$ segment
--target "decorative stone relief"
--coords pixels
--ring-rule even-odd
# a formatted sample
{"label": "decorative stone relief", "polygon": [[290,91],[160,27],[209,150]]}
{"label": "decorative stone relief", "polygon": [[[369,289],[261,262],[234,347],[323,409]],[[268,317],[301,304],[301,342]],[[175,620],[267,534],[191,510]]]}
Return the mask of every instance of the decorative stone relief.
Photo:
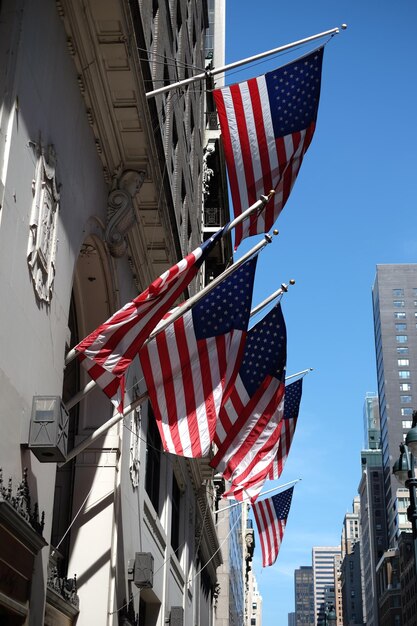
{"label": "decorative stone relief", "polygon": [[209,191],[210,181],[214,173],[213,169],[209,168],[207,163],[208,157],[212,155],[215,151],[215,144],[211,142],[207,144],[207,145],[204,151],[203,156],[202,182],[203,190],[203,196],[209,195]]}
{"label": "decorative stone relief", "polygon": [[118,258],[122,257],[126,253],[127,247],[125,237],[129,230],[133,227],[136,222],[136,215],[133,200],[136,195],[139,191],[145,179],[146,172],[142,170],[138,171],[134,170],[126,170],[114,178],[113,187],[108,197],[107,225],[105,233],[105,238],[109,247],[109,251],[113,257]]}
{"label": "decorative stone relief", "polygon": [[23,477],[17,488],[15,496],[13,493],[12,479],[9,478],[7,488],[3,482],[3,477],[2,468],[0,468],[0,502],[8,502],[21,517],[26,520],[35,531],[41,536],[43,532],[45,516],[44,512],[39,516],[38,504],[36,502],[32,510],[31,500],[27,478],[27,468],[24,468]]}
{"label": "decorative stone relief", "polygon": [[27,258],[36,295],[42,301],[49,303],[52,297],[52,291],[55,274],[55,268],[57,237],[57,228],[60,196],[56,176],[56,156],[53,146],[49,145],[46,149],[38,144],[31,144],[37,158],[35,177],[32,183],[33,198],[30,222],[30,231],[27,254]]}

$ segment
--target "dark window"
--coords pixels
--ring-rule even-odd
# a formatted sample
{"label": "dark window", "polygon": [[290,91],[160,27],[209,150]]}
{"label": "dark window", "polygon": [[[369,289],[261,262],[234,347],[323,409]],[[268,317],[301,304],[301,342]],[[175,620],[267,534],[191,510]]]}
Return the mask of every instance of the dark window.
{"label": "dark window", "polygon": [[157,514],[159,515],[159,497],[160,473],[161,440],[154,415],[150,405],[149,404],[148,415],[148,429],[147,434],[146,463],[145,488]]}
{"label": "dark window", "polygon": [[172,507],[171,530],[171,545],[177,557],[180,558],[179,550],[180,546],[180,511],[181,491],[179,487],[174,473],[173,472],[172,491]]}

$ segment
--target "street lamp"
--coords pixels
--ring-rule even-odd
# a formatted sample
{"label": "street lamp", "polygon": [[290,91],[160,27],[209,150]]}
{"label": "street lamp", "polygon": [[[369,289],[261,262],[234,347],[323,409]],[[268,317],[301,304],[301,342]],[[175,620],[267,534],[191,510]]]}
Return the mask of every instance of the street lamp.
{"label": "street lamp", "polygon": [[414,458],[417,457],[417,411],[413,411],[413,418],[412,427],[408,432],[406,436],[405,443],[400,443],[400,456],[393,466],[393,473],[397,478],[401,484],[408,488],[410,496],[410,504],[407,510],[407,517],[410,522],[412,527],[412,531],[414,552],[415,570],[417,577],[417,515],[416,494],[417,480],[414,469]]}

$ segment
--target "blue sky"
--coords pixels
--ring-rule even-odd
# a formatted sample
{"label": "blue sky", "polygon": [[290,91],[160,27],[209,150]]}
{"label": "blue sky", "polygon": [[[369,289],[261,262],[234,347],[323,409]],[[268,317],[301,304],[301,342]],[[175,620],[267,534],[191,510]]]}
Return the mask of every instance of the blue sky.
{"label": "blue sky", "polygon": [[[299,422],[292,449],[280,483],[302,478],[296,486],[283,544],[276,565],[262,570],[259,541],[255,550],[254,567],[264,601],[263,626],[287,626],[287,613],[294,610],[293,575],[295,567],[311,564],[312,545],[338,545],[344,514],[350,510],[360,479],[360,451],[363,445],[363,403],[366,392],[376,390],[371,291],[377,263],[417,263],[417,128],[416,124],[417,6],[414,0],[402,0],[396,3],[383,0],[352,1],[304,0],[285,3],[269,0],[254,3],[247,0],[227,0],[226,54],[228,63],[346,23],[349,28],[333,38],[325,48],[320,106],[316,132],[287,205],[278,220],[279,236],[261,255],[256,278],[254,305],[291,278],[297,281],[282,301],[288,336],[288,374],[310,367],[315,370],[305,378]],[[294,52],[233,73],[225,82],[235,82],[270,71],[294,58]],[[315,47],[314,43],[299,50],[298,56]]]}

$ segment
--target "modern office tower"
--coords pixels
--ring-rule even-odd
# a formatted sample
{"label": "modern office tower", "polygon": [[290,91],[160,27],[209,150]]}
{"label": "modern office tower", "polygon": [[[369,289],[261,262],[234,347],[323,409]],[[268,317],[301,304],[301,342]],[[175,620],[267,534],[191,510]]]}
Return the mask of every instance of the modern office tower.
{"label": "modern office tower", "polygon": [[219,541],[227,544],[222,554],[223,562],[217,571],[218,589],[218,595],[215,610],[215,626],[241,626],[244,622],[244,587],[242,538],[243,534],[242,513],[243,507],[230,508],[226,499],[219,502],[219,507],[217,515],[217,525]]}
{"label": "modern office tower", "polygon": [[314,593],[313,570],[312,566],[302,566],[294,571],[295,612],[295,622],[296,626],[315,626],[314,599]]}
{"label": "modern office tower", "polygon": [[351,626],[363,624],[362,585],[360,549],[360,541],[357,541],[352,547],[350,552],[345,555],[342,564],[341,579],[342,577],[343,619],[342,624]]}
{"label": "modern office tower", "polygon": [[384,491],[384,477],[381,450],[363,450],[361,453],[362,475],[358,490],[360,495],[361,509],[361,534],[362,570],[364,585],[364,618],[368,626],[378,626],[379,622],[378,615],[378,593],[376,579],[376,567],[388,545],[388,540]]}
{"label": "modern office tower", "polygon": [[392,466],[399,454],[398,446],[403,440],[404,435],[411,426],[412,414],[416,399],[417,377],[417,264],[404,264],[400,265],[376,265],[376,276],[372,292],[378,389],[380,412],[382,456],[384,472],[384,488],[386,500],[389,540],[391,546],[395,545],[399,532],[410,528],[406,515],[406,510],[399,509],[398,498],[407,499],[408,490],[400,488],[396,479],[392,474]]}
{"label": "modern office tower", "polygon": [[380,427],[379,404],[378,395],[374,392],[366,392],[363,411],[364,437],[364,449],[380,449],[381,445],[380,440],[381,436]]}
{"label": "modern office tower", "polygon": [[323,626],[325,622],[325,589],[331,587],[335,588],[335,556],[340,556],[341,552],[340,546],[317,546],[312,548],[313,583],[314,587],[314,608],[315,622],[317,626]]}
{"label": "modern office tower", "polygon": [[378,597],[376,575],[376,567],[388,545],[384,490],[384,477],[382,461],[382,452],[380,448],[379,411],[378,396],[373,393],[366,393],[364,405],[364,425],[365,429],[364,448],[361,452],[361,461],[362,473],[358,490],[360,501],[361,554],[363,589],[363,618],[368,626],[379,626],[378,607]]}

